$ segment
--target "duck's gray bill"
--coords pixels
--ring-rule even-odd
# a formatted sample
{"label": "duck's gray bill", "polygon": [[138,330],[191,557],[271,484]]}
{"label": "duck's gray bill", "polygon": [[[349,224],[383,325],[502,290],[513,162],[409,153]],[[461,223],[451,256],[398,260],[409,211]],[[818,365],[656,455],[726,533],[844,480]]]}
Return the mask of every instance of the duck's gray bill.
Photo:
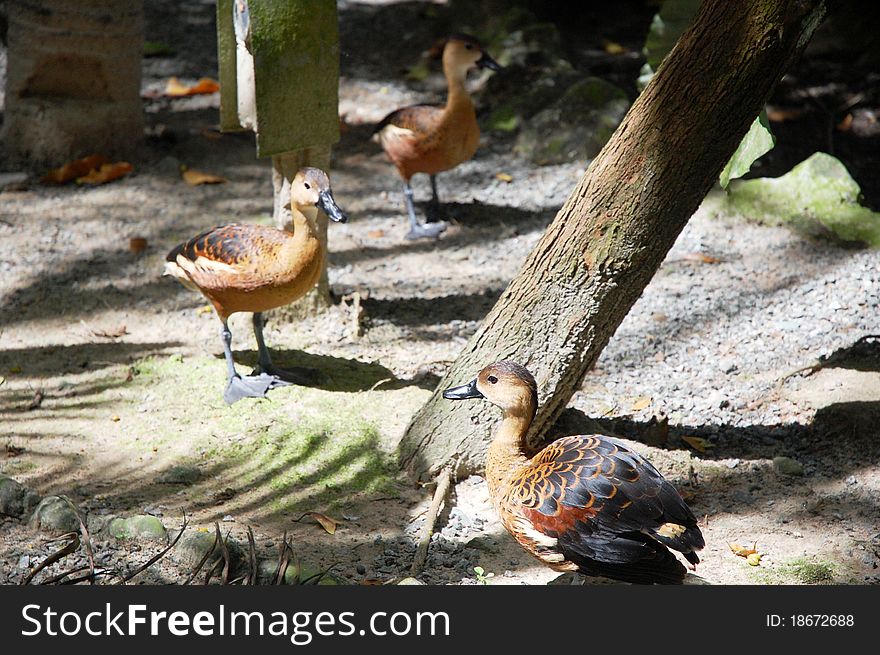
{"label": "duck's gray bill", "polygon": [[476,63],[476,65],[482,68],[487,68],[494,71],[498,71],[502,70],[502,66],[490,56],[484,52],[481,57]]}
{"label": "duck's gray bill", "polygon": [[346,214],[339,208],[329,191],[320,192],[318,201],[315,205],[322,210],[332,221],[343,223],[347,222],[348,218]]}
{"label": "duck's gray bill", "polygon": [[465,385],[449,388],[443,392],[443,397],[452,400],[457,400],[477,398],[484,398],[483,394],[477,389],[477,380],[476,379]]}

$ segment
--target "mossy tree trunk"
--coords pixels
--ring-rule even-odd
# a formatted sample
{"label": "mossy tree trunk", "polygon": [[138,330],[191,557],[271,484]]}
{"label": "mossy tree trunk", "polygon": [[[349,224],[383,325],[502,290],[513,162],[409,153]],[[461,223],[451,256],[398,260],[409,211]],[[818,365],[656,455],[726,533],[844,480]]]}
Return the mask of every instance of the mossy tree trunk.
{"label": "mossy tree trunk", "polygon": [[526,365],[536,376],[541,404],[530,436],[534,443],[555,421],[621,322],[644,290],[688,220],[704,198],[787,67],[795,60],[825,15],[823,0],[705,0],[694,20],[574,190],[524,264],[408,428],[401,446],[401,463],[422,480],[450,465],[459,476],[480,472],[498,413],[484,403],[451,403],[439,395],[445,387],[469,382],[484,365],[506,357]]}

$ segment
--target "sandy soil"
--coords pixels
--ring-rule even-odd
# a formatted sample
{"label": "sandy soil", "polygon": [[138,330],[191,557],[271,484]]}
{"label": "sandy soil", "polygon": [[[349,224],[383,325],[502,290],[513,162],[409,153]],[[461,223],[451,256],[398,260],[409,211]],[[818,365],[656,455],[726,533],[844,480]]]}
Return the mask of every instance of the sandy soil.
{"label": "sandy soil", "polygon": [[[334,152],[332,179],[336,199],[354,220],[330,227],[330,281],[336,298],[359,292],[363,307],[358,335],[352,308],[343,302],[316,318],[292,323],[276,318],[266,332],[278,362],[314,366],[326,374],[319,386],[277,389],[268,399],[225,406],[221,400],[224,372],[217,323],[202,299],[161,276],[163,256],[177,242],[212,224],[271,220],[270,167],[254,157],[253,136],[216,134],[218,98],[145,99],[151,135],[133,175],[101,188],[47,187],[30,181],[0,193],[0,444],[0,471],[41,494],[67,494],[86,511],[103,561],[122,570],[144,561],[160,544],[116,542],[101,531],[111,518],[148,512],[176,528],[185,512],[193,529],[212,529],[216,520],[242,544],[252,526],[261,552],[270,558],[285,531],[301,556],[353,583],[386,582],[405,576],[431,494],[395,470],[395,448],[410,418],[512,276],[588,163],[535,168],[509,154],[510,143],[487,134],[475,159],[439,179],[452,226],[439,242],[406,242],[399,180],[369,137],[369,125],[400,104],[431,98],[438,79],[406,84],[399,73],[410,61],[380,66],[346,42],[345,11],[361,11],[353,2],[343,6],[343,73],[340,110],[347,128]],[[814,241],[727,214],[722,201],[713,197],[693,219],[663,267],[572,402],[559,433],[598,429],[625,437],[680,488],[700,518],[707,544],[694,583],[877,583],[880,560],[878,419],[880,415],[880,344],[865,337],[876,331],[877,254]],[[493,514],[481,477],[457,481],[421,580],[434,583],[476,583],[475,565],[492,574],[488,584],[544,584],[559,576],[529,559],[505,533]],[[182,44],[175,57],[145,61],[144,90],[156,88],[170,74],[194,78],[213,73],[212,38],[211,7],[190,8],[174,26],[149,9],[150,39]],[[54,546],[22,520],[0,517],[0,582],[18,582]],[[257,359],[247,315],[231,320],[237,359],[245,369]],[[181,581],[189,570],[169,557],[136,579],[142,582]],[[179,178],[179,164],[225,176],[227,184],[190,187]],[[192,484],[158,483],[162,473],[179,464],[196,466],[202,475]],[[756,544],[763,557],[759,568],[730,553],[729,543]],[[335,517],[340,525],[332,536],[301,514],[312,509]],[[651,417],[669,418],[665,447],[646,445],[658,436]],[[802,464],[802,475],[785,475],[772,459],[787,456]],[[147,239],[145,252],[130,251],[131,237]],[[825,356],[823,367],[785,377]],[[416,180],[416,198],[427,198],[427,180]],[[695,449],[682,438],[703,438]]]}

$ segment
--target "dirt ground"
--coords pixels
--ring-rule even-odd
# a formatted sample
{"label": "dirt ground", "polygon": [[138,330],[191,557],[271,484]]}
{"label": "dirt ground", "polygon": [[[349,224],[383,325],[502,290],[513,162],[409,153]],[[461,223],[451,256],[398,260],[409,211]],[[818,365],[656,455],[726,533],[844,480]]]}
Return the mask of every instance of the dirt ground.
{"label": "dirt ground", "polygon": [[[386,3],[340,3],[343,60],[340,105],[345,130],[334,151],[331,175],[335,197],[353,220],[330,228],[330,282],[336,300],[359,293],[364,313],[358,321],[349,298],[317,317],[295,322],[271,316],[266,338],[279,364],[316,366],[325,376],[316,387],[287,387],[228,408],[221,400],[225,374],[217,320],[201,298],[161,275],[165,253],[182,239],[226,221],[271,223],[271,175],[267,161],[255,159],[252,134],[217,134],[218,97],[145,98],[149,137],[133,175],[99,188],[48,187],[31,180],[0,192],[0,472],[43,495],[66,494],[87,513],[101,562],[127,571],[161,548],[162,543],[116,541],[103,531],[113,517],[152,514],[174,529],[186,514],[190,530],[212,531],[215,521],[242,545],[251,526],[260,554],[271,557],[286,532],[299,556],[353,584],[390,582],[406,576],[431,494],[396,468],[396,450],[405,426],[513,275],[589,162],[536,167],[510,153],[510,141],[486,132],[476,158],[439,179],[452,226],[437,243],[404,241],[406,225],[398,179],[382,153],[369,141],[370,125],[399,105],[437,98],[439,75],[408,83],[401,72],[416,61],[431,33],[417,18],[425,3],[403,3],[402,34],[381,58],[358,33],[365,20],[389,20]],[[693,582],[715,584],[878,584],[880,578],[880,342],[873,340],[879,284],[877,253],[816,241],[728,214],[720,194],[713,194],[693,219],[656,277],[574,398],[557,433],[598,429],[625,437],[679,487],[699,518],[707,544]],[[527,557],[503,530],[493,513],[482,478],[457,480],[420,579],[431,584],[546,584],[560,577]],[[148,39],[173,44],[176,55],[145,60],[143,88],[146,96],[172,74],[191,80],[215,73],[212,2],[188,3],[168,22],[169,2],[147,2]],[[17,583],[56,546],[20,518],[0,517],[0,583]],[[231,320],[235,357],[244,371],[257,360],[248,315]],[[190,569],[168,557],[136,578],[136,582],[180,582]],[[180,164],[228,178],[225,184],[192,187],[180,181]],[[754,544],[763,557],[756,568],[731,552],[729,543]],[[331,535],[302,513],[318,511],[339,521]],[[175,482],[167,473],[180,465],[197,469],[197,479]],[[427,198],[427,180],[415,179],[416,199]],[[132,237],[146,238],[146,251],[131,251]],[[654,424],[662,416],[669,421],[668,436]],[[778,457],[793,459],[800,470],[791,472]],[[648,445],[662,433],[664,446]]]}

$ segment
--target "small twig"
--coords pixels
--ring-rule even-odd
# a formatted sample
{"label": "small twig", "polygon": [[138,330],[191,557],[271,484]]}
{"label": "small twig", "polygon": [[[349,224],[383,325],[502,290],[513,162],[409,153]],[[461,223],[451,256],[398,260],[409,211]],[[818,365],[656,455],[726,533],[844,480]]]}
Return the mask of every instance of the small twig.
{"label": "small twig", "polygon": [[304,585],[309,584],[318,585],[323,578],[335,567],[341,563],[335,562],[327,568],[320,572],[301,580],[299,584]]}
{"label": "small twig", "polygon": [[388,378],[382,379],[376,382],[369,390],[370,392],[375,391],[378,387],[387,382],[390,382],[394,380],[393,376],[392,378]]}
{"label": "small twig", "polygon": [[249,565],[250,571],[247,577],[245,584],[251,586],[255,586],[257,583],[258,571],[255,540],[252,529],[249,525],[247,528]]}
{"label": "small twig", "polygon": [[285,530],[283,534],[282,541],[279,551],[279,557],[278,564],[272,579],[272,584],[279,585],[283,579],[288,565],[288,552],[287,531]]}
{"label": "small twig", "polygon": [[217,536],[212,545],[205,553],[198,563],[188,579],[184,583],[184,585],[189,585],[196,577],[209,558],[214,552],[218,545]]}
{"label": "small twig", "polygon": [[151,566],[159,560],[173,548],[181,538],[187,526],[187,519],[184,511],[181,528],[172,543],[151,558],[145,563],[132,572],[126,575],[121,577],[119,584],[124,584]]}
{"label": "small twig", "polygon": [[[227,535],[220,541],[221,552],[224,562],[224,566],[222,572],[222,584],[228,584],[231,571],[231,559],[227,542],[229,534],[227,530]],[[219,523],[215,522],[215,528],[218,533],[220,532]]]}
{"label": "small twig", "polygon": [[90,565],[83,565],[61,573],[43,580],[40,584],[47,586],[59,581],[70,575],[86,570],[90,569]]}
{"label": "small twig", "polygon": [[410,576],[416,577],[422,570],[427,557],[428,550],[441,505],[448,494],[452,478],[452,471],[451,467],[445,467],[437,477],[437,484],[427,516],[425,524],[422,529],[418,545],[410,571]]}
{"label": "small twig", "polygon": [[58,496],[67,503],[74,513],[80,524],[83,544],[85,548],[89,563],[90,578],[90,584],[94,584],[95,567],[94,552],[92,546],[89,532],[84,519],[78,507],[65,495]]}
{"label": "small twig", "polygon": [[36,567],[22,580],[21,585],[28,585],[35,575],[45,568],[55,563],[64,557],[77,551],[80,545],[79,533],[71,532],[61,536],[58,540],[67,538],[71,540],[66,545],[54,553],[50,555]]}

